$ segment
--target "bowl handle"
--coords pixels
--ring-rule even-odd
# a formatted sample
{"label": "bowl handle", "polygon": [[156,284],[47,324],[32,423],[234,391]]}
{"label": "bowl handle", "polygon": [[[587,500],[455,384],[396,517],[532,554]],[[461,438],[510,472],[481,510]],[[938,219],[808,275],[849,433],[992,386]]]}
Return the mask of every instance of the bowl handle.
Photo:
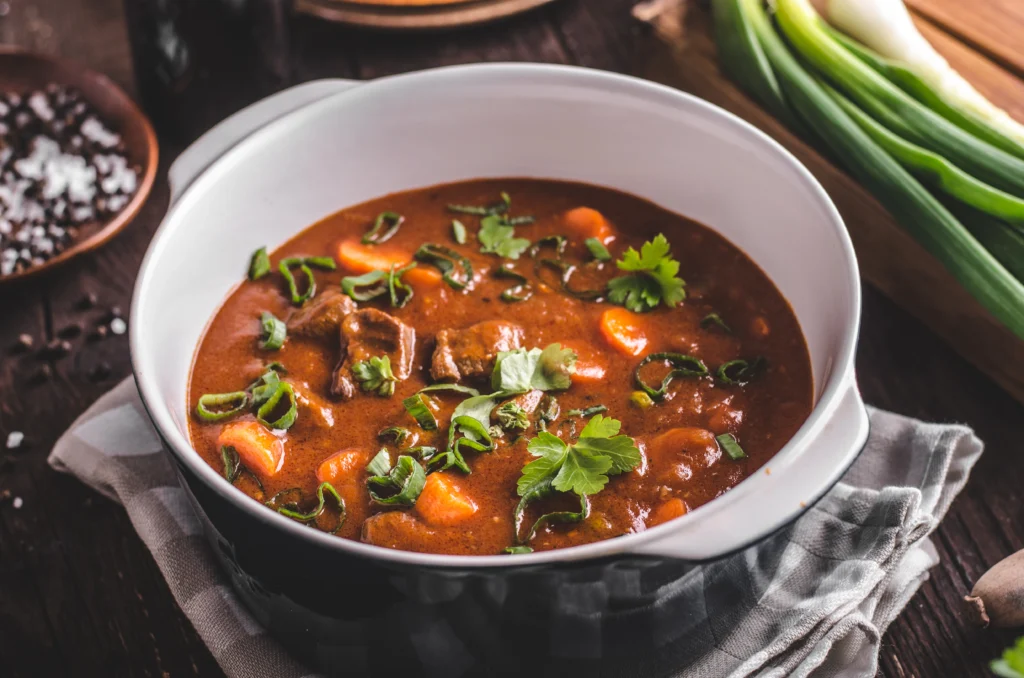
{"label": "bowl handle", "polygon": [[[814,468],[815,464],[802,464],[797,459],[796,468],[778,469],[772,475],[781,482],[759,498],[766,504],[766,513],[777,512],[778,516],[765,515],[766,521],[774,524],[771,533],[789,524],[791,512],[786,507],[787,496],[794,502],[793,487],[825,486],[822,496],[808,497],[800,503],[801,507],[810,507],[838,482],[857,458],[866,444],[869,431],[868,414],[855,380],[851,378],[832,415],[810,443],[806,454],[814,454],[815,449],[838,449],[856,451],[846,458],[847,463],[839,469],[833,463]],[[708,560],[729,554],[697,556],[704,549],[695,548],[691,529],[678,529],[674,531],[668,530],[665,536],[630,549],[631,553],[694,561]],[[720,515],[713,520],[723,529],[727,529],[729,524],[723,524]],[[739,548],[744,548],[759,539],[749,539]],[[804,514],[801,510],[796,517]]]}
{"label": "bowl handle", "polygon": [[206,132],[179,155],[169,168],[168,176],[171,192],[170,202],[172,206],[198,176],[226,152],[257,130],[287,114],[330,95],[350,89],[361,83],[357,81],[338,79],[323,79],[295,86],[263,99],[231,115]]}

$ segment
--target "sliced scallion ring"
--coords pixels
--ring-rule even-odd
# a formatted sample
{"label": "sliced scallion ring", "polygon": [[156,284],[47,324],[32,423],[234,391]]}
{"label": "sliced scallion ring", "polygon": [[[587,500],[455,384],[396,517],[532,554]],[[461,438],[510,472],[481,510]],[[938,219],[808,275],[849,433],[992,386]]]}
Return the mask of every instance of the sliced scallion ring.
{"label": "sliced scallion ring", "polygon": [[750,362],[740,359],[729,361],[719,366],[716,372],[716,381],[729,385],[745,385],[762,369],[766,362],[761,356]]}
{"label": "sliced scallion ring", "polygon": [[[693,376],[700,377],[708,375],[708,368],[701,360],[695,357],[683,354],[666,352],[650,354],[643,359],[636,368],[634,375],[637,386],[654,400],[662,400],[665,396],[669,385],[676,377]],[[659,387],[655,388],[647,385],[641,377],[641,371],[644,366],[655,361],[667,361],[672,368],[663,379]]]}
{"label": "sliced scallion ring", "polygon": [[266,247],[261,247],[254,252],[251,257],[248,275],[250,281],[254,281],[259,279],[270,273],[271,267],[269,258]]}
{"label": "sliced scallion ring", "polygon": [[[256,414],[257,420],[271,430],[286,430],[293,425],[297,417],[297,405],[294,390],[290,383],[281,381],[273,393],[258,409]],[[267,419],[286,397],[289,407],[283,414],[273,421]]]}
{"label": "sliced scallion ring", "polygon": [[511,206],[511,199],[507,192],[500,192],[501,201],[489,206],[481,206],[450,204],[447,206],[448,210],[454,212],[482,216],[487,216],[497,214],[503,214],[508,212]]}
{"label": "sliced scallion ring", "polygon": [[436,419],[426,404],[425,397],[419,393],[417,393],[403,400],[403,405],[406,410],[417,422],[423,430],[430,431],[437,430],[438,424]]}
{"label": "sliced scallion ring", "polygon": [[401,308],[408,304],[414,296],[414,292],[412,287],[402,281],[402,276],[409,271],[416,267],[417,263],[413,262],[402,268],[396,269],[396,263],[392,265],[387,277],[387,284],[389,292],[391,304],[392,308]]}
{"label": "sliced scallion ring", "polygon": [[700,327],[707,329],[714,327],[717,327],[727,333],[731,333],[731,329],[725,322],[717,312],[712,312],[705,316],[700,322]]}
{"label": "sliced scallion ring", "polygon": [[388,240],[396,234],[405,220],[404,216],[393,212],[386,211],[379,214],[370,230],[362,237],[361,242],[365,245],[376,245],[384,242]]}
{"label": "sliced scallion ring", "polygon": [[398,456],[395,466],[388,471],[387,475],[379,474],[370,476],[367,481],[371,500],[376,504],[388,506],[396,505],[409,507],[413,506],[425,486],[426,474],[422,466],[412,457],[408,455]]}
{"label": "sliced scallion ring", "polygon": [[457,244],[464,245],[467,241],[467,230],[464,224],[463,224],[458,220],[453,220],[452,223],[453,238]]}
{"label": "sliced scallion ring", "polygon": [[494,277],[499,278],[507,278],[516,281],[516,284],[508,288],[501,293],[500,297],[503,301],[510,302],[515,302],[524,301],[532,297],[533,293],[533,289],[527,277],[513,270],[504,264],[493,270]]}
{"label": "sliced scallion ring", "polygon": [[595,260],[601,262],[609,261],[613,258],[605,245],[598,239],[594,237],[590,237],[585,240],[585,244],[591,254]]}
{"label": "sliced scallion ring", "polygon": [[229,393],[213,394],[203,394],[198,401],[196,411],[201,420],[211,422],[220,421],[231,417],[245,409],[249,403],[249,394],[243,391]]}
{"label": "sliced scallion ring", "polygon": [[[472,284],[473,274],[473,268],[471,262],[467,258],[450,248],[433,243],[425,243],[415,252],[414,259],[434,266],[441,271],[443,280],[451,287],[458,290],[467,289]],[[457,279],[453,274],[458,272],[457,268],[461,268],[462,280]]]}
{"label": "sliced scallion ring", "polygon": [[260,317],[261,331],[261,337],[259,343],[259,348],[267,350],[277,350],[283,347],[287,334],[287,327],[285,323],[268,312],[263,312]]}
{"label": "sliced scallion ring", "polygon": [[477,389],[458,384],[446,383],[440,383],[427,386],[421,389],[418,393],[423,393],[445,391],[450,391],[463,394],[470,396],[479,396],[480,394]]}
{"label": "sliced scallion ring", "polygon": [[342,278],[341,285],[343,292],[356,301],[368,301],[388,293],[389,289],[387,283],[383,282],[389,275],[381,270],[374,270],[359,276],[350,276]]}
{"label": "sliced scallion ring", "polygon": [[734,435],[729,433],[716,436],[716,439],[720,446],[728,455],[732,460],[740,460],[747,457],[746,453],[739,444]]}

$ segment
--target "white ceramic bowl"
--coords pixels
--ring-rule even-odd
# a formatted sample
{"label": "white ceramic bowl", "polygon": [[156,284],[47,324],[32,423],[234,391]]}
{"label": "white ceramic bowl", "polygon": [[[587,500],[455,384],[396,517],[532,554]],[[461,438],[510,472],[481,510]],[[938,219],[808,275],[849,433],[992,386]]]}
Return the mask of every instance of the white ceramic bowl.
{"label": "white ceramic bowl", "polygon": [[[859,279],[854,253],[840,216],[819,184],[786,150],[749,124],[695,97],[642,80],[590,70],[558,66],[497,64],[454,67],[386,78],[372,82],[320,81],[289,90],[247,109],[204,136],[171,168],[173,203],[145,258],[132,301],[131,352],[140,392],[156,426],[176,459],[213,491],[263,524],[350,554],[408,566],[482,568],[577,560],[620,554],[650,554],[698,561],[726,554],[763,537],[795,518],[837,481],[862,448],[867,436],[867,420],[853,374],[860,305]],[[465,179],[520,176],[575,180],[623,190],[706,224],[728,238],[762,267],[792,305],[805,335],[813,367],[815,406],[807,422],[766,467],[714,501],[668,523],[640,533],[573,548],[515,556],[449,556],[401,552],[336,538],[300,525],[254,502],[232,487],[190,447],[187,429],[186,387],[194,350],[209,319],[242,276],[250,253],[261,245],[277,246],[307,226],[344,207],[388,193]]]}

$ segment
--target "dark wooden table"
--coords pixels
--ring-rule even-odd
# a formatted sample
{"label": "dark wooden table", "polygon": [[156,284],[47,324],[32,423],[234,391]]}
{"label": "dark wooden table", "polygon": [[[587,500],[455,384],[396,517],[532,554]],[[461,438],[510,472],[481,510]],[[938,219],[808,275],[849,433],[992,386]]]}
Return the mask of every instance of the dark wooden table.
{"label": "dark wooden table", "polygon": [[[53,379],[37,384],[38,358],[9,351],[21,332],[45,342],[73,321],[94,325],[115,305],[126,310],[142,256],[166,206],[165,166],[181,149],[165,143],[159,185],[138,220],[101,251],[31,284],[0,288],[0,433],[22,430],[31,446],[0,461],[0,584],[0,676],[222,676],[214,660],[179,609],[122,509],[46,466],[46,455],[57,437],[94,400],[130,372],[126,336],[93,342],[75,338],[72,356],[51,363]],[[1011,633],[971,628],[961,614],[960,599],[987,567],[1024,545],[1024,460],[1020,456],[1023,409],[900,309],[868,287],[858,359],[860,382],[869,404],[929,420],[966,422],[975,429],[988,446],[968,485],[933,538],[942,561],[883,639],[882,676],[987,676],[986,664],[1014,638]],[[297,56],[296,79],[327,76],[369,78],[431,66],[478,61],[516,60],[579,64],[622,72],[636,72],[638,49],[650,36],[629,17],[633,0],[564,0],[539,11],[495,26],[460,33],[389,38],[342,30],[331,35],[346,46],[345,58],[315,59],[315,50]],[[0,41],[62,54],[103,71],[131,91],[133,80],[120,0],[9,0],[0,3]],[[87,291],[97,293],[101,307],[85,312],[75,307]],[[98,381],[89,376],[101,362],[112,367],[110,378]],[[1014,70],[1014,60],[994,55],[1001,67]]]}

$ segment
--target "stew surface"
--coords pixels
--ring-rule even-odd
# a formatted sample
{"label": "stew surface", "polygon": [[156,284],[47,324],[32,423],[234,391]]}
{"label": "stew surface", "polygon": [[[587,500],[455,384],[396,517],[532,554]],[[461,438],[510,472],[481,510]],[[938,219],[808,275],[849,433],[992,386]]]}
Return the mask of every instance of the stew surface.
{"label": "stew surface", "polygon": [[[714,231],[636,197],[606,188],[547,180],[510,179],[469,181],[394,194],[343,210],[306,229],[270,255],[254,254],[249,278],[230,294],[210,323],[195,356],[189,392],[191,438],[200,455],[242,491],[289,517],[342,537],[410,551],[485,555],[567,547],[643,530],[707,503],[762,467],[794,434],[812,409],[812,377],[806,346],[794,314],[775,286],[750,259]],[[422,392],[428,386],[446,383],[460,386]]]}

